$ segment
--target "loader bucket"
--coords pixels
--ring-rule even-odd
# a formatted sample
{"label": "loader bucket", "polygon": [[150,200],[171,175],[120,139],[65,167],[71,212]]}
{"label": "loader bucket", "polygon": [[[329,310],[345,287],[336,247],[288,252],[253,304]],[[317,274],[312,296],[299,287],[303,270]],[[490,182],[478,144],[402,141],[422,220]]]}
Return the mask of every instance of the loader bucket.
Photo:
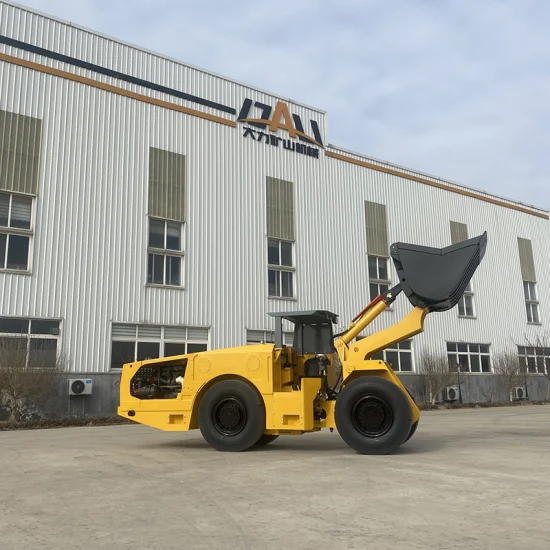
{"label": "loader bucket", "polygon": [[487,232],[481,235],[441,249],[397,242],[391,245],[391,255],[399,277],[402,288],[412,305],[422,307],[426,307],[431,311],[445,311],[454,307],[459,301],[474,273],[484,256],[487,242]]}

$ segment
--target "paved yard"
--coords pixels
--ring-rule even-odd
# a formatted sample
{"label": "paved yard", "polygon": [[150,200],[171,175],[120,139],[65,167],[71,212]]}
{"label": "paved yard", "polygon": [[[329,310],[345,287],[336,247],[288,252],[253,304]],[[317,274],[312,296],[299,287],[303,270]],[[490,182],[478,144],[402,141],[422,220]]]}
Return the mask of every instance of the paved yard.
{"label": "paved yard", "polygon": [[0,433],[0,546],[9,550],[28,549],[180,549],[375,549],[546,549],[550,548],[550,406],[528,406],[514,408],[481,409],[424,413],[416,436],[395,455],[382,457],[358,456],[345,445],[336,432],[280,438],[265,450],[240,454],[217,453],[205,445],[199,433],[168,434],[141,426],[117,426]]}

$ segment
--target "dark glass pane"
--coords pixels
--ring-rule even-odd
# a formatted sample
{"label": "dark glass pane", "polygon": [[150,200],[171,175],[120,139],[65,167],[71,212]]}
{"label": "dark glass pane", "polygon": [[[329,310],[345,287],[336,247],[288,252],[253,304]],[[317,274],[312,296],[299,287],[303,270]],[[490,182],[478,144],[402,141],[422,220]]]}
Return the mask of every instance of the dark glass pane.
{"label": "dark glass pane", "polygon": [[164,249],[164,240],[165,222],[156,220],[150,220],[149,231],[149,247],[159,248]]}
{"label": "dark glass pane", "polygon": [[534,349],[534,347],[527,347],[526,350],[526,354],[529,355],[533,355],[535,354]]}
{"label": "dark glass pane", "polygon": [[288,242],[281,242],[281,264],[284,266],[293,266],[292,257],[292,243]]}
{"label": "dark glass pane", "polygon": [[461,352],[466,352],[468,351],[468,347],[467,344],[463,343],[458,343],[458,351]]}
{"label": "dark glass pane", "polygon": [[463,372],[469,372],[469,368],[468,355],[459,355],[458,358],[458,362],[460,367],[460,371]]}
{"label": "dark glass pane", "polygon": [[167,256],[167,284],[177,286],[181,286],[181,257]]}
{"label": "dark glass pane", "polygon": [[370,283],[369,286],[370,300],[372,300],[378,296],[379,292],[378,285],[375,283]]}
{"label": "dark glass pane", "polygon": [[10,226],[15,228],[30,229],[31,221],[31,215],[32,199],[29,197],[19,197],[13,196],[12,199]]}
{"label": "dark glass pane", "polygon": [[471,368],[471,372],[481,372],[480,357],[479,355],[471,355],[470,358]]}
{"label": "dark glass pane", "polygon": [[137,360],[139,361],[147,359],[158,358],[160,354],[160,343],[156,342],[138,342],[137,355]]}
{"label": "dark glass pane", "polygon": [[113,341],[112,344],[111,369],[120,369],[125,363],[129,363],[135,360],[135,342],[121,342]]}
{"label": "dark glass pane", "polygon": [[412,354],[408,352],[400,352],[400,361],[401,371],[410,372],[413,370],[412,365]]}
{"label": "dark glass pane", "polygon": [[384,355],[382,351],[381,352],[377,352],[377,353],[371,356],[372,360],[384,360]]}
{"label": "dark glass pane", "polygon": [[41,339],[33,338],[30,340],[29,361],[29,367],[40,368],[55,368],[57,360],[57,339]]}
{"label": "dark glass pane", "polygon": [[368,264],[369,278],[372,279],[378,279],[377,262],[377,258],[375,257],[369,256],[368,259]]}
{"label": "dark glass pane", "polygon": [[527,282],[525,282],[523,283],[524,291],[524,298],[527,300],[529,300],[529,287]]}
{"label": "dark glass pane", "polygon": [[518,354],[521,355],[525,355],[525,347],[520,347],[522,346],[518,347]]}
{"label": "dark glass pane", "polygon": [[449,371],[452,372],[456,372],[457,370],[457,359],[455,354],[448,354],[448,361]]}
{"label": "dark glass pane", "polygon": [[546,356],[550,356],[550,348],[543,348],[544,354]]}
{"label": "dark glass pane", "polygon": [[164,356],[167,357],[179,355],[184,355],[186,352],[186,347],[185,343],[165,343],[164,350]]}
{"label": "dark glass pane", "polygon": [[0,268],[5,268],[6,244],[7,246],[7,235],[3,234],[0,234]]}
{"label": "dark glass pane", "polygon": [[37,320],[31,320],[31,334],[59,334],[59,321]]}
{"label": "dark glass pane", "polygon": [[465,316],[466,314],[466,312],[464,304],[464,296],[459,300],[458,307],[458,311],[460,316]]}
{"label": "dark glass pane", "polygon": [[453,343],[447,342],[447,351],[452,351],[456,352],[457,348],[457,344],[455,343]]}
{"label": "dark glass pane", "polygon": [[542,348],[537,348],[539,347],[535,348],[535,355],[544,355],[544,349]]}
{"label": "dark glass pane", "polygon": [[550,357],[546,357],[545,359],[546,373],[550,373]]}
{"label": "dark glass pane", "polygon": [[471,317],[474,315],[473,308],[473,301],[472,296],[466,296],[464,297],[465,301],[466,315]]}
{"label": "dark glass pane", "polygon": [[7,268],[10,269],[27,270],[29,245],[29,237],[10,234],[8,240],[8,253]]}
{"label": "dark glass pane", "polygon": [[268,270],[268,284],[269,288],[268,291],[270,296],[279,296],[279,272],[274,270]]}
{"label": "dark glass pane", "polygon": [[527,360],[528,365],[528,369],[530,373],[536,373],[536,365],[535,358],[533,357],[528,357]]}
{"label": "dark glass pane", "polygon": [[532,314],[533,322],[535,323],[539,323],[538,305],[536,304],[532,304]]}
{"label": "dark glass pane", "polygon": [[480,345],[480,352],[483,353],[489,353],[489,346],[487,345]]}
{"label": "dark glass pane", "polygon": [[393,370],[398,371],[399,369],[399,353],[395,351],[386,351],[386,361],[389,363]]}
{"label": "dark glass pane", "polygon": [[479,353],[480,349],[479,345],[475,344],[470,344],[469,347],[470,352],[477,353]]}
{"label": "dark glass pane", "polygon": [[8,363],[10,365],[15,369],[24,369],[27,365],[27,350],[28,338],[18,337],[17,338],[1,337],[0,340],[0,361],[4,364]]}
{"label": "dark glass pane", "polygon": [[482,372],[491,372],[490,363],[490,357],[488,356],[481,356]]}
{"label": "dark glass pane", "polygon": [[282,296],[287,297],[293,297],[293,272],[281,272],[282,284]]}
{"label": "dark glass pane", "polygon": [[389,286],[384,284],[380,284],[379,287],[380,291],[379,289],[381,295],[388,291],[389,287]]}
{"label": "dark glass pane", "polygon": [[274,240],[268,240],[268,263],[271,265],[280,265],[279,248],[279,242]]}
{"label": "dark glass pane", "polygon": [[167,239],[166,248],[172,250],[181,250],[181,224],[177,223],[167,223]]}
{"label": "dark glass pane", "polygon": [[537,357],[536,359],[537,371],[539,373],[545,374],[544,362],[544,358],[542,357]]}
{"label": "dark glass pane", "polygon": [[204,351],[207,351],[208,347],[207,344],[191,343],[190,342],[187,346],[187,353],[196,353]]}
{"label": "dark glass pane", "polygon": [[0,318],[0,333],[7,333],[28,334],[29,330],[29,319],[18,319]]}
{"label": "dark glass pane", "polygon": [[404,341],[400,343],[399,344],[399,349],[403,349],[410,350],[411,348],[411,342],[410,340],[408,341]]}
{"label": "dark glass pane", "polygon": [[388,280],[387,260],[383,258],[379,258],[378,261],[379,274],[379,278],[382,280]]}
{"label": "dark glass pane", "polygon": [[526,309],[527,319],[529,323],[533,322],[533,321],[530,304],[526,304]]}
{"label": "dark glass pane", "polygon": [[164,280],[163,278],[164,268],[164,256],[161,255],[149,254],[148,261],[148,283],[157,284],[163,284]]}

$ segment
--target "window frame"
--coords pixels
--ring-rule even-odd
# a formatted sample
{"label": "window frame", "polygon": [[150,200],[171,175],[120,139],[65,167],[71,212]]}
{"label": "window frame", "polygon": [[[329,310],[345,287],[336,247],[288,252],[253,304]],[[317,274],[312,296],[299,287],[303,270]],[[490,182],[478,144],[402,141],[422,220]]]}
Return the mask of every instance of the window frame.
{"label": "window frame", "polygon": [[[185,248],[184,244],[185,240],[186,226],[185,222],[152,216],[147,216],[147,232],[146,236],[147,240],[146,269],[146,286],[157,288],[164,288],[180,290],[185,290]],[[168,224],[172,224],[179,225],[180,231],[180,250],[176,250],[165,248],[159,248],[150,246],[151,225],[152,221],[164,223],[164,234],[163,232],[164,245],[166,248],[168,236]],[[149,280],[149,262],[151,255],[163,257],[163,283],[158,283]],[[167,284],[167,273],[168,257],[176,257],[180,258],[180,285]]]}
{"label": "window frame", "polygon": [[[536,325],[540,325],[542,324],[540,312],[540,303],[538,295],[538,291],[536,281],[527,281],[523,280],[523,295],[525,302],[525,310],[528,324]],[[535,308],[538,319],[537,321],[532,320],[534,319],[532,313]],[[530,284],[532,286],[532,290],[535,296],[533,297]],[[531,320],[528,318],[531,314]]]}
{"label": "window frame", "polygon": [[[296,283],[295,241],[271,237],[267,237],[267,270],[268,274],[267,281],[267,294],[269,299],[288,300],[297,300]],[[283,295],[283,290],[282,273],[290,273],[292,288],[292,292],[290,296]],[[274,264],[269,261],[270,242],[278,242],[279,264]],[[282,265],[282,246],[283,242],[289,244],[291,248],[291,265]],[[277,272],[278,282],[279,294],[271,294],[270,289],[270,272]]]}
{"label": "window frame", "polygon": [[[0,226],[0,234],[6,235],[6,248],[4,257],[0,262],[0,273],[9,273],[23,275],[31,275],[33,267],[33,256],[35,229],[36,203],[36,197],[33,195],[21,193],[0,189],[0,194],[9,195],[8,220],[8,226]],[[10,235],[25,237],[29,238],[27,261],[27,268],[23,269],[7,268],[7,261]],[[31,210],[29,218],[29,229],[10,227],[13,201],[13,196],[30,199],[30,206]]]}
{"label": "window frame", "polygon": [[[134,343],[134,362],[138,361],[138,343],[152,343],[159,344],[159,358],[165,357],[165,344],[185,344],[186,355],[188,352],[188,345],[206,345],[207,347],[205,351],[210,350],[210,343],[211,334],[210,327],[183,325],[164,325],[144,323],[125,323],[111,322],[110,339],[109,366],[109,371],[117,372],[121,372],[122,368],[113,368],[113,342]],[[135,328],[133,337],[127,336],[113,336],[113,326],[123,326]],[[184,340],[179,340],[173,337],[165,337],[165,328],[173,328],[184,329],[186,335]],[[160,328],[160,338],[145,336],[139,336],[139,331],[140,327],[151,327]],[[206,341],[188,337],[188,333],[189,329],[199,329],[208,331],[208,335]]]}
{"label": "window frame", "polygon": [[[477,316],[476,306],[475,305],[474,292],[472,280],[470,280],[468,284],[457,305],[458,317],[468,319],[475,319]],[[466,301],[466,297],[471,297],[472,315],[468,315],[465,303]],[[460,313],[461,306],[463,307],[464,313]]]}
{"label": "window frame", "polygon": [[[51,317],[21,317],[5,315],[0,316],[0,320],[6,320],[27,321],[27,333],[17,332],[8,332],[0,331],[0,338],[10,338],[14,339],[18,338],[26,340],[26,369],[30,368],[28,363],[31,351],[30,347],[32,340],[54,340],[57,342],[56,347],[56,355],[58,358],[62,348],[62,319]],[[58,334],[44,333],[32,334],[32,321],[58,323]]]}
{"label": "window frame", "polygon": [[[375,354],[370,358],[373,360],[382,360],[387,363],[390,364],[387,358],[387,352],[397,353],[399,369],[397,369],[391,366],[392,370],[397,373],[412,374],[416,374],[416,366],[413,347],[414,343],[412,339],[408,339],[388,347],[381,351]],[[401,353],[407,353],[410,355],[411,365],[411,370],[401,370]],[[401,348],[402,344],[408,344],[408,347]]]}
{"label": "window frame", "polygon": [[[378,295],[382,294],[381,286],[387,286],[386,292],[391,288],[390,263],[390,257],[372,254],[367,254],[367,270],[369,285],[369,297],[370,301],[374,300]],[[371,258],[376,261],[376,278],[371,278],[370,265]],[[381,260],[385,262],[385,266],[387,278],[386,279],[380,278],[380,262]],[[371,292],[371,285],[376,285],[378,294],[374,297]],[[391,305],[386,308],[386,310],[393,310]]]}
{"label": "window frame", "polygon": [[[452,341],[446,341],[446,350],[447,360],[450,372],[458,372],[461,374],[485,375],[494,373],[492,359],[491,343],[462,342]],[[471,356],[475,356],[479,357],[479,371],[472,371],[472,367]],[[468,370],[463,370],[458,357],[466,355],[468,359]],[[489,371],[484,371],[481,357],[488,357],[489,365]],[[455,360],[455,364],[452,366],[457,370],[451,370],[450,356],[454,354]],[[459,346],[463,346],[467,346],[467,351],[459,351]],[[479,351],[473,351],[469,348],[478,346]],[[488,351],[486,352],[481,351],[482,346],[487,347]],[[455,346],[455,351],[449,350],[449,346]]]}
{"label": "window frame", "polygon": [[[525,367],[524,373],[531,375],[537,375],[550,376],[550,347],[532,346],[527,345],[523,346],[518,345],[517,348],[519,361],[521,366]],[[539,368],[537,364],[537,358],[541,358],[544,370],[543,372],[539,372]],[[534,358],[534,371],[531,371],[531,367],[529,365],[529,358]],[[534,353],[527,353],[531,348]],[[537,353],[538,350],[542,350],[542,353]],[[520,350],[524,350],[523,354]]]}

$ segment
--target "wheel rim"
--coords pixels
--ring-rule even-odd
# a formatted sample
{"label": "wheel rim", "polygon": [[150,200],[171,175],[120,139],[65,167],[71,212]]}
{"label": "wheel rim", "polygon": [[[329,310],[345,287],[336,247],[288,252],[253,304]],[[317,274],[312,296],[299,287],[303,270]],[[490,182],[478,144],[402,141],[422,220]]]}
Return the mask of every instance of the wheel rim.
{"label": "wheel rim", "polygon": [[380,437],[389,431],[393,424],[393,411],[391,406],[381,397],[374,395],[365,395],[356,400],[351,410],[351,419],[354,426],[361,434],[367,437],[374,438]]}
{"label": "wheel rim", "polygon": [[218,432],[225,436],[236,436],[244,429],[247,419],[247,414],[245,406],[240,400],[235,397],[227,397],[220,400],[213,409],[212,414],[212,423]]}

